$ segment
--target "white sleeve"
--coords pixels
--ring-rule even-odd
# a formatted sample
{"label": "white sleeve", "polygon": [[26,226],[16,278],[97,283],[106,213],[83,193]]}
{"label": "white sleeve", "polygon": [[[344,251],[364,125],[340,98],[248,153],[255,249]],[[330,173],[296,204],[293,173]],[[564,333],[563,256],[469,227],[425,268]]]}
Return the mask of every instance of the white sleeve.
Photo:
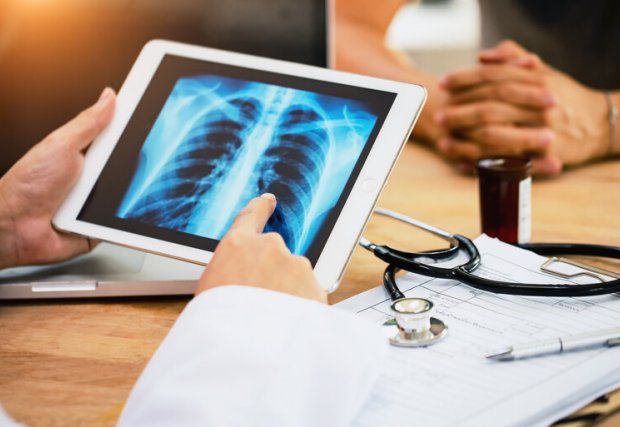
{"label": "white sleeve", "polygon": [[0,427],[26,427],[22,424],[18,423],[12,419],[9,415],[4,409],[2,405],[0,405]]}
{"label": "white sleeve", "polygon": [[223,286],[202,293],[189,303],[145,369],[131,393],[118,426],[248,426],[345,426],[351,423],[369,393],[386,353],[387,342],[379,327],[343,310],[296,297],[267,290],[240,286]]}

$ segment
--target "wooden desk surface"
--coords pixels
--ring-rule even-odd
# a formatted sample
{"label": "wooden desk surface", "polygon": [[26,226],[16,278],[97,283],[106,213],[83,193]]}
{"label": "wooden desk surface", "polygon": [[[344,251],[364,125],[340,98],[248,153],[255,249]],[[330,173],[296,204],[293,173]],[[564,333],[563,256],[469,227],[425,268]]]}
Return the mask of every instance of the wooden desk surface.
{"label": "wooden desk surface", "polygon": [[[8,412],[19,421],[31,426],[107,426],[114,425],[131,388],[143,368],[189,299],[185,298],[19,303],[0,303],[0,401]],[[593,242],[620,245],[620,160],[566,172],[558,179],[535,182],[533,188],[533,241]],[[380,206],[397,210],[444,229],[473,237],[479,234],[477,182],[474,178],[459,175],[427,149],[409,144],[406,148],[380,201]],[[331,296],[330,302],[334,303],[381,283],[382,263],[358,247],[339,290]],[[394,224],[384,219],[375,218],[370,221],[366,234],[373,239],[412,249],[427,249],[440,243],[431,237]],[[616,402],[620,400],[618,391],[613,397]]]}

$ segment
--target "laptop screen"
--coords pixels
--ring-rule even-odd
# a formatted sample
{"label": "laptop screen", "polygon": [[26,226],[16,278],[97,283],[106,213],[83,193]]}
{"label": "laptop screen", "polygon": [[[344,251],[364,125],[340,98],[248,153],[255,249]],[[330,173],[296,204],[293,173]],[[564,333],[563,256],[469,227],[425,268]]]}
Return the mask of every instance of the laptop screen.
{"label": "laptop screen", "polygon": [[225,0],[90,0],[3,0],[0,4],[0,141],[2,145],[0,176],[33,145],[96,100],[103,87],[110,86],[118,90],[144,44],[151,39],[167,39],[321,66],[327,65],[327,0]]}

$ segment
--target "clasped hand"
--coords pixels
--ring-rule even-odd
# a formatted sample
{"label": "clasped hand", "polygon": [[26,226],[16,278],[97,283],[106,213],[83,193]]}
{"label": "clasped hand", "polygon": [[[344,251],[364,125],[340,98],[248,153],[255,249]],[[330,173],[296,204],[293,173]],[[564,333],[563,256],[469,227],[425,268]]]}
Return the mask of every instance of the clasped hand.
{"label": "clasped hand", "polygon": [[446,107],[436,112],[435,121],[445,129],[445,136],[437,142],[438,149],[454,162],[458,168],[469,172],[477,159],[490,156],[513,155],[526,155],[532,158],[533,174],[551,176],[560,173],[563,167],[581,163],[604,156],[607,152],[608,136],[607,105],[603,94],[585,86],[563,73],[542,62],[540,58],[511,41],[505,41],[494,48],[479,53],[479,66],[446,75],[441,81],[441,87],[450,94]]}

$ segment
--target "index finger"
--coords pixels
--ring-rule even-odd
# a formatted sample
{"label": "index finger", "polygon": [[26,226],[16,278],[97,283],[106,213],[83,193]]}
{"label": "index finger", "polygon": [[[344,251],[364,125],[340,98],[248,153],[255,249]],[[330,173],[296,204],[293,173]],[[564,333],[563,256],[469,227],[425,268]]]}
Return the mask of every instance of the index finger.
{"label": "index finger", "polygon": [[544,84],[544,78],[541,73],[512,65],[499,65],[493,64],[462,70],[445,75],[440,84],[446,89],[452,91],[456,91],[478,85],[495,82],[508,81],[531,84]]}
{"label": "index finger", "polygon": [[230,230],[246,231],[256,233],[262,233],[267,222],[275,210],[276,204],[276,199],[274,195],[270,193],[266,193],[253,199],[239,212],[232,225]]}

